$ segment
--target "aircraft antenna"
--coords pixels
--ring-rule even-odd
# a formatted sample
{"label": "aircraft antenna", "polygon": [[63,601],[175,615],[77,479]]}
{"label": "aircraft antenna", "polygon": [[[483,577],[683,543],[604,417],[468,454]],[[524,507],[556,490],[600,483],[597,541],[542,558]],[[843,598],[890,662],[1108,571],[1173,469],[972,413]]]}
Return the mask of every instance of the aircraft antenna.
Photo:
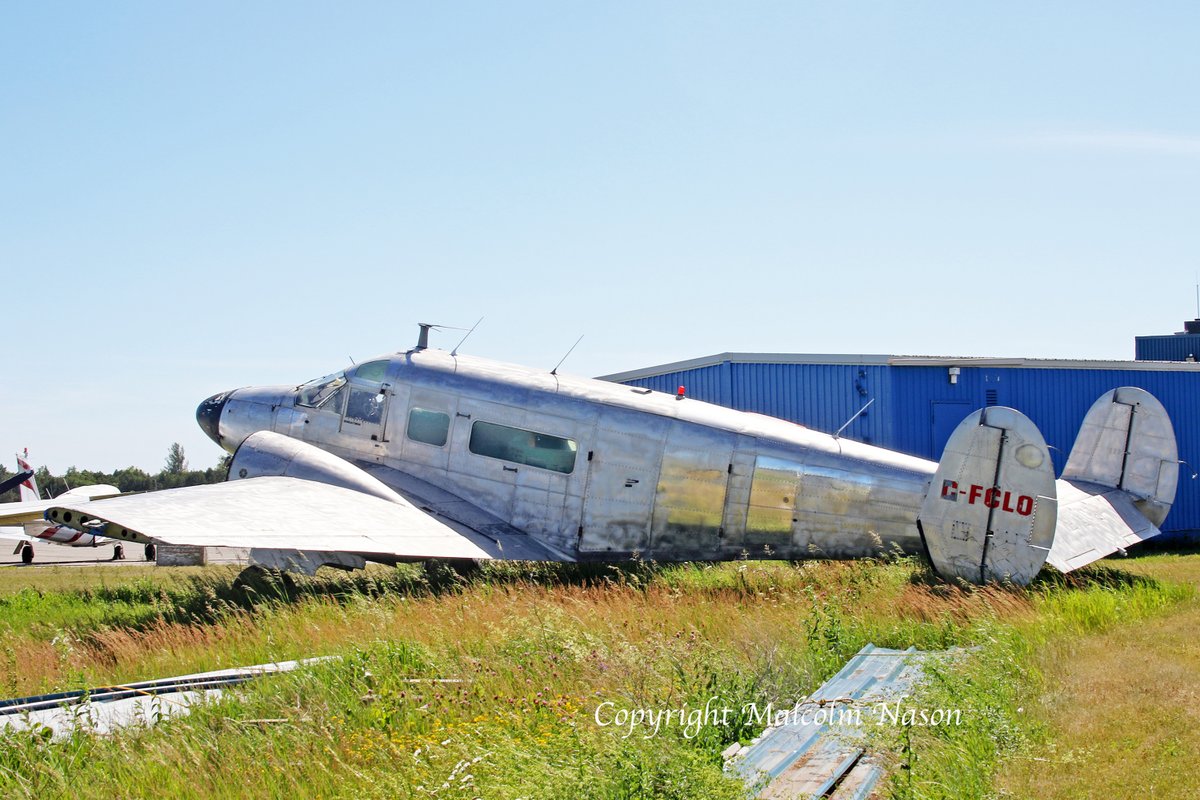
{"label": "aircraft antenna", "polygon": [[551,375],[556,375],[557,371],[582,340],[585,335],[581,335],[554,368],[551,372]]}
{"label": "aircraft antenna", "polygon": [[481,316],[477,322],[471,327],[460,341],[456,345],[452,350],[450,354],[452,357],[457,355],[458,350],[465,342],[483,320],[484,316]]}
{"label": "aircraft antenna", "polygon": [[430,323],[418,323],[420,331],[418,342],[415,348],[417,350],[423,350],[428,348],[429,340],[429,331],[436,326]]}
{"label": "aircraft antenna", "polygon": [[874,403],[875,399],[872,398],[843,424],[833,436],[835,440],[839,438],[842,433],[849,425],[866,412],[869,407]]}

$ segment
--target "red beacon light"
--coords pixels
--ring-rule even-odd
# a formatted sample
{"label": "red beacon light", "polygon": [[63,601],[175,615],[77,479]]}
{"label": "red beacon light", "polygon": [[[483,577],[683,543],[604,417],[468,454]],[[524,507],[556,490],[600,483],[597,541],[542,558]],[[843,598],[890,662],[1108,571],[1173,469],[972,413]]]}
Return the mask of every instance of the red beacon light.
{"label": "red beacon light", "polygon": [[679,385],[677,390],[676,399],[680,400],[684,399],[686,391],[685,386]]}

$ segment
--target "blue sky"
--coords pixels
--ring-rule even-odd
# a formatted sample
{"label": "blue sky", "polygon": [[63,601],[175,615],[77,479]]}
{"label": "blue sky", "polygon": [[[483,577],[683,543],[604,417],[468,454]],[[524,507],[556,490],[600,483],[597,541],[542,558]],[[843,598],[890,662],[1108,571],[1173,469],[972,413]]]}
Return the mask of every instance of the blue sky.
{"label": "blue sky", "polygon": [[193,423],[194,405],[205,396],[238,385],[297,382],[413,343],[418,320],[466,326],[485,316],[467,351],[549,368],[584,333],[565,371],[601,374],[727,350],[1106,358],[1132,358],[1134,335],[1173,332],[1196,313],[1200,195],[1199,6],[1188,3],[438,3],[9,3],[0,10],[0,262],[11,334],[0,387],[0,453],[23,447],[52,468],[160,467],[172,440],[183,443],[194,465],[209,466],[220,454]]}

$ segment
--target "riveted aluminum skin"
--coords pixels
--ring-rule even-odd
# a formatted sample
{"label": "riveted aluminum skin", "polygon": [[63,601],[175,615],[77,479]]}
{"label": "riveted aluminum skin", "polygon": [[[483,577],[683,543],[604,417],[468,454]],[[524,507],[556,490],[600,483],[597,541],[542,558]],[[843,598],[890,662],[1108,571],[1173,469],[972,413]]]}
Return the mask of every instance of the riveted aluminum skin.
{"label": "riveted aluminum skin", "polygon": [[[337,422],[337,414],[280,401],[273,428],[360,464],[366,448],[371,460],[447,490],[576,560],[603,560],[636,556],[668,561],[733,559],[738,557],[845,558],[875,555],[887,549],[920,553],[916,515],[935,465],[931,462],[819,433],[776,419],[658,393],[431,350],[401,353],[392,360],[387,442],[375,442]],[[513,427],[568,440],[576,451],[569,474],[471,452],[472,428],[480,422]],[[435,446],[404,435],[412,409],[443,414],[449,419],[445,445]],[[785,502],[763,500],[773,470],[796,484]],[[239,400],[242,389],[226,402]]]}

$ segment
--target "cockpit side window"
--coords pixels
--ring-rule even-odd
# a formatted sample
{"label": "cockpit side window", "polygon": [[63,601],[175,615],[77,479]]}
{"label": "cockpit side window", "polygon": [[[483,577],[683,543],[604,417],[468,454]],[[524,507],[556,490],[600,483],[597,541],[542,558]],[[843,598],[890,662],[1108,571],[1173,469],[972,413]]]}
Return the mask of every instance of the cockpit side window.
{"label": "cockpit side window", "polygon": [[344,373],[339,372],[307,383],[301,386],[297,399],[297,405],[315,408],[320,407],[324,408],[334,397],[346,382]]}
{"label": "cockpit side window", "polygon": [[355,367],[350,373],[351,377],[359,381],[377,383],[381,383],[385,380],[389,363],[387,360],[376,360],[378,361],[365,362]]}
{"label": "cockpit side window", "polygon": [[345,416],[347,421],[357,421],[376,425],[381,423],[386,396],[378,391],[351,388]]}

